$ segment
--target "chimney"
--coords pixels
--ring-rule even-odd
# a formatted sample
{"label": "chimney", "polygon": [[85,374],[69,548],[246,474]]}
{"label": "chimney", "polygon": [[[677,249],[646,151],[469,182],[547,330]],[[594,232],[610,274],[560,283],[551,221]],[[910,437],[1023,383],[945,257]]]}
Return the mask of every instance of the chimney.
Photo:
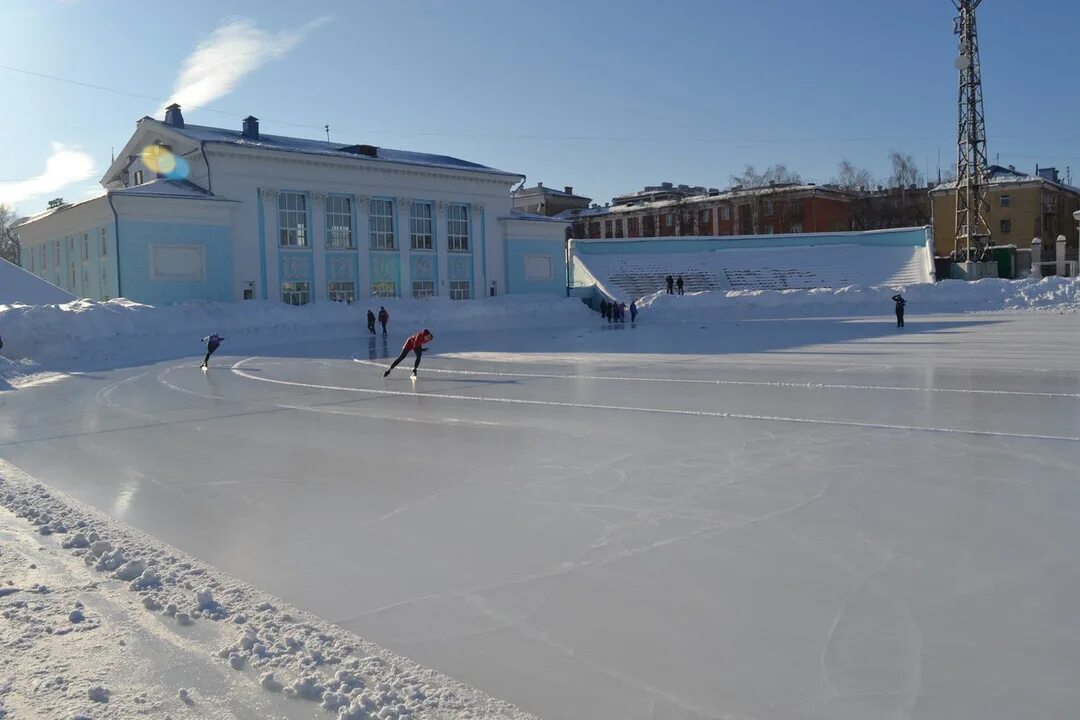
{"label": "chimney", "polygon": [[248,117],[244,118],[242,129],[242,137],[246,139],[257,140],[259,139],[259,122],[257,118],[249,115]]}
{"label": "chimney", "polygon": [[182,130],[185,126],[180,105],[176,103],[173,103],[167,106],[164,122],[165,124]]}
{"label": "chimney", "polygon": [[543,184],[542,182],[538,182],[537,185],[537,187],[542,189],[543,188]]}
{"label": "chimney", "polygon": [[564,186],[564,192],[569,195],[573,195],[573,187],[571,186]]}

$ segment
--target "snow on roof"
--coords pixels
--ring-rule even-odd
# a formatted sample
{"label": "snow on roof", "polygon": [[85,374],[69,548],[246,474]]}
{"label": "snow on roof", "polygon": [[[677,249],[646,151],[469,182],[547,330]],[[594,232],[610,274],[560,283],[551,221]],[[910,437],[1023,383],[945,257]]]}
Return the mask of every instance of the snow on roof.
{"label": "snow on roof", "polygon": [[578,198],[587,200],[591,199],[585,196],[567,192],[553,188],[538,185],[520,190],[517,194],[520,195],[530,193],[534,194],[541,193],[549,195],[572,198]]}
{"label": "snow on roof", "polygon": [[227,144],[236,146],[346,158],[372,160],[455,170],[487,172],[516,177],[524,177],[518,174],[511,173],[454,157],[386,148],[373,148],[376,156],[370,156],[356,151],[360,146],[352,144],[266,134],[261,132],[257,139],[244,137],[241,131],[188,124],[181,128],[166,124],[153,118],[145,117],[142,121],[151,121],[171,131],[200,142]]}
{"label": "snow on roof", "polygon": [[109,194],[127,196],[158,197],[210,200],[231,202],[224,198],[220,198],[188,180],[178,179],[157,178],[151,181],[139,185],[112,190]]}
{"label": "snow on roof", "polygon": [[16,265],[0,258],[0,305],[12,305],[16,304],[33,305],[57,304],[70,302],[75,299],[73,295]]}
{"label": "snow on roof", "polygon": [[564,225],[570,222],[568,219],[557,216],[548,216],[516,210],[511,210],[509,215],[499,216],[498,220],[515,220],[558,223]]}
{"label": "snow on roof", "polygon": [[[1055,181],[1040,175],[1027,173],[999,165],[992,165],[987,168],[988,174],[988,183],[992,185],[1037,183],[1045,184],[1080,195],[1080,188]],[[956,189],[957,182],[948,182],[935,186],[930,192],[938,192]]]}
{"label": "snow on roof", "polygon": [[667,207],[691,205],[697,203],[733,200],[749,197],[786,193],[821,192],[850,198],[850,193],[835,186],[807,183],[805,184],[788,184],[737,189],[733,188],[719,193],[690,195],[671,200],[649,201],[583,209],[574,213],[574,217],[600,216],[612,213],[625,213],[639,211],[643,209],[658,209]]}

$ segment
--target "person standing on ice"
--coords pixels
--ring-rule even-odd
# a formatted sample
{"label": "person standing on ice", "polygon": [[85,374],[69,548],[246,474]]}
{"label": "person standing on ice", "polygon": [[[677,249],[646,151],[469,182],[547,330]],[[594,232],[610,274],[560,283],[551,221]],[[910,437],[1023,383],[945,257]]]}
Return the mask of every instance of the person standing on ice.
{"label": "person standing on ice", "polygon": [[386,310],[384,306],[380,306],[380,310],[378,315],[378,319],[382,327],[382,334],[385,335],[387,334],[387,324],[390,318],[388,311]]}
{"label": "person standing on ice", "polygon": [[678,295],[684,295],[684,281],[681,275],[676,279],[676,286],[678,291]]}
{"label": "person standing on ice", "polygon": [[665,279],[666,285],[666,294],[673,294],[673,289],[674,281],[673,277],[669,274]]}
{"label": "person standing on ice", "polygon": [[600,313],[602,318],[606,319],[607,313],[607,300],[602,298],[600,302]]}
{"label": "person standing on ice", "polygon": [[372,335],[376,335],[375,325],[376,321],[376,317],[374,313],[369,309],[367,312],[367,326],[369,331]]}
{"label": "person standing on ice", "polygon": [[384,373],[383,378],[387,377],[394,368],[411,352],[415,352],[416,358],[412,374],[415,378],[420,362],[422,353],[428,349],[423,346],[433,340],[433,334],[426,328],[408,338],[404,344],[401,353]]}
{"label": "person standing on ice", "polygon": [[631,323],[635,322],[638,311],[636,304],[636,301],[632,301],[629,307]]}
{"label": "person standing on ice", "polygon": [[899,292],[891,298],[895,304],[895,310],[897,321],[897,327],[900,328],[904,327],[904,316],[906,301]]}
{"label": "person standing on ice", "polygon": [[224,338],[216,334],[214,334],[201,338],[202,342],[207,342],[207,351],[203,362],[201,368],[206,369],[208,366],[208,362],[211,356],[218,348]]}

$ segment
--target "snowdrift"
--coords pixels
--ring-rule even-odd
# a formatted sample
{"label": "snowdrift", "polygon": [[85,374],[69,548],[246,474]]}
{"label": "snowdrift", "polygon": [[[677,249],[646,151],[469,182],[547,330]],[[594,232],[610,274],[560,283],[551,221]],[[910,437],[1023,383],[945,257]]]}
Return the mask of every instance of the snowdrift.
{"label": "snowdrift", "polygon": [[28,304],[66,303],[76,299],[69,293],[20,267],[0,258],[0,305],[17,303]]}
{"label": "snowdrift", "polygon": [[[691,293],[683,296],[654,293],[640,300],[641,320],[664,321],[740,318],[818,317],[886,315],[892,313],[893,305],[890,299],[897,291],[894,287],[854,285],[837,289],[747,290]],[[958,313],[1021,310],[1065,311],[1074,312],[1080,310],[1080,278],[1049,277],[1041,279],[1014,280],[988,279],[975,282],[948,280],[933,284],[916,284],[900,290],[908,301],[907,310],[909,317],[932,313]]]}

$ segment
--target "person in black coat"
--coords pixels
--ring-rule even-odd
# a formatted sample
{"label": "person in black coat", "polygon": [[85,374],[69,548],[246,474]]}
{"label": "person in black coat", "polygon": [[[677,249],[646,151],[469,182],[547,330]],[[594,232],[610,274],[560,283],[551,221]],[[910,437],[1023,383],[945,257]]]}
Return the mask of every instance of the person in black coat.
{"label": "person in black coat", "polygon": [[666,294],[673,294],[674,279],[670,274],[665,278],[666,286]]}
{"label": "person in black coat", "polygon": [[684,295],[684,281],[681,275],[676,279],[676,285],[679,295]]}
{"label": "person in black coat", "polygon": [[606,319],[607,315],[608,308],[608,304],[606,300],[602,298],[600,302],[600,312],[602,319]]}
{"label": "person in black coat", "polygon": [[906,301],[901,294],[898,293],[891,298],[895,304],[895,310],[897,322],[897,327],[901,328],[904,327],[904,316]]}
{"label": "person in black coat", "polygon": [[376,317],[374,313],[369,309],[367,312],[367,327],[369,331],[372,335],[376,335],[376,330],[375,326],[376,322]]}

